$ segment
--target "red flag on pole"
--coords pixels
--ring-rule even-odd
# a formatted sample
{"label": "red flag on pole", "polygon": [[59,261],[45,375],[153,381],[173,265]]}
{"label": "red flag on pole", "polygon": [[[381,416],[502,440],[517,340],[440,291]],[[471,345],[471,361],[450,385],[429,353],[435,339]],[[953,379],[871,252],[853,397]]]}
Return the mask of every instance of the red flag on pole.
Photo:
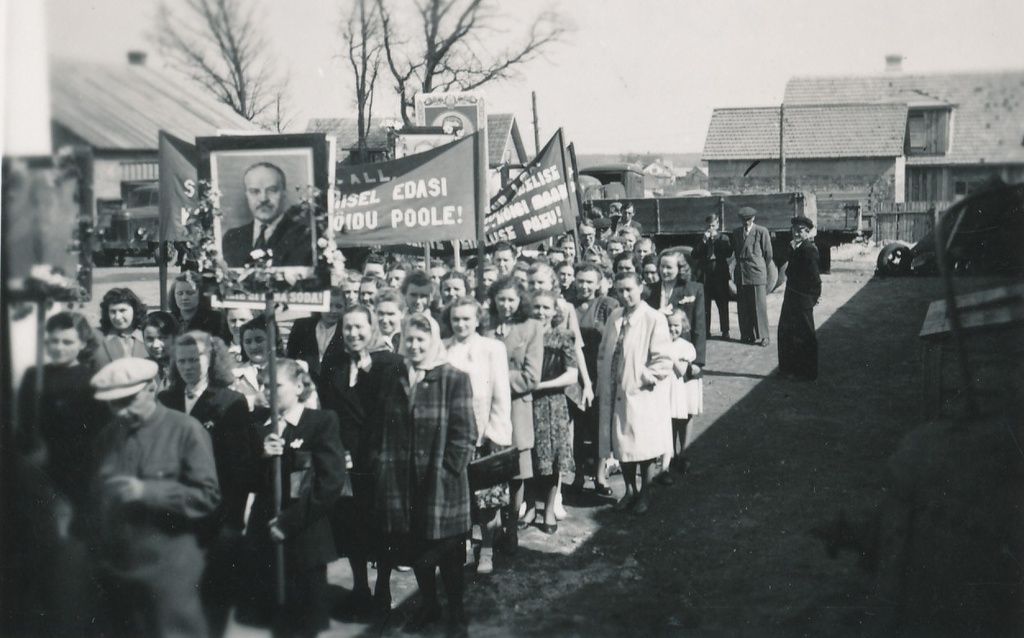
{"label": "red flag on pole", "polygon": [[485,217],[484,231],[488,245],[504,240],[519,245],[531,244],[546,238],[562,234],[574,226],[576,211],[575,195],[570,185],[571,171],[567,165],[561,128],[526,168],[491,200],[490,211]]}
{"label": "red flag on pole", "polygon": [[195,146],[163,131],[159,132],[159,188],[160,192],[159,207],[159,241],[181,241],[185,239],[184,220],[192,209],[197,205],[198,195],[197,161],[198,155]]}

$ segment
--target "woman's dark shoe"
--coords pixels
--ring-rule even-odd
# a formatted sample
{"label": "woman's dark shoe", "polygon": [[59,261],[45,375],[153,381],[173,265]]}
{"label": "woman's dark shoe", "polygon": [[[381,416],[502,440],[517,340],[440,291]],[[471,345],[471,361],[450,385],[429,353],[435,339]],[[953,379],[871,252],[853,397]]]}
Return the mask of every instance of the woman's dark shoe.
{"label": "woman's dark shoe", "polygon": [[616,510],[622,511],[631,508],[634,504],[635,499],[636,501],[636,495],[632,493],[627,493],[612,507]]}
{"label": "woman's dark shoe", "polygon": [[610,486],[599,483],[596,483],[594,490],[597,495],[605,497],[609,497],[613,495],[614,492]]}
{"label": "woman's dark shoe", "polygon": [[636,503],[632,510],[634,515],[641,516],[647,513],[649,509],[650,503],[649,497],[645,496],[641,496],[636,499]]}
{"label": "woman's dark shoe", "polygon": [[435,603],[424,607],[415,612],[412,617],[403,628],[403,632],[408,633],[422,633],[442,619],[442,609],[439,604]]}
{"label": "woman's dark shoe", "polygon": [[557,523],[549,525],[544,523],[537,524],[537,526],[540,531],[546,534],[551,535],[556,534],[558,527]]}
{"label": "woman's dark shoe", "polygon": [[387,615],[390,613],[392,605],[392,596],[390,592],[385,593],[376,593],[373,598],[373,605],[375,617],[380,620],[386,619]]}
{"label": "woman's dark shoe", "polygon": [[450,609],[446,638],[468,638],[468,622],[464,610],[455,611]]}
{"label": "woman's dark shoe", "polygon": [[668,471],[664,471],[655,477],[654,481],[660,485],[665,486],[670,486],[674,485],[675,481],[674,479]]}
{"label": "woman's dark shoe", "polygon": [[503,549],[508,556],[515,556],[518,549],[518,530],[517,526],[509,525],[504,535]]}
{"label": "woman's dark shoe", "polygon": [[672,459],[670,463],[670,469],[676,473],[685,474],[689,474],[691,463],[685,456],[677,456]]}

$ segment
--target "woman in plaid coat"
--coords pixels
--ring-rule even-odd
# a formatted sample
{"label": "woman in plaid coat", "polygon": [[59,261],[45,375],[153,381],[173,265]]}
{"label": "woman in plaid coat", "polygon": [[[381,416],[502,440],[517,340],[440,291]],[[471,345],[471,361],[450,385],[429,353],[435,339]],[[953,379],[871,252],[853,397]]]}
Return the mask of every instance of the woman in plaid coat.
{"label": "woman in plaid coat", "polygon": [[390,380],[382,393],[383,412],[381,448],[375,465],[376,485],[376,514],[379,527],[388,537],[393,561],[412,565],[425,604],[406,626],[409,631],[421,631],[441,619],[441,611],[436,588],[435,572],[439,567],[449,605],[449,634],[466,634],[466,620],[463,606],[465,538],[471,527],[468,465],[474,454],[477,434],[472,402],[472,389],[468,375],[444,363],[444,348],[438,324],[426,314],[416,313],[407,317],[403,329],[402,353],[409,372],[408,376]]}

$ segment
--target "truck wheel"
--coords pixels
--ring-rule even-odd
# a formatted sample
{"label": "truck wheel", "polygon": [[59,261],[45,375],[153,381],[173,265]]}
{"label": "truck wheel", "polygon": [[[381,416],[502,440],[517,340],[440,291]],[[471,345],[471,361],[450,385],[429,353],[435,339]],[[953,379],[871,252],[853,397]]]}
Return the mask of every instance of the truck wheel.
{"label": "truck wheel", "polygon": [[893,276],[904,275],[910,273],[913,256],[913,249],[908,243],[900,241],[888,243],[879,254],[876,264],[876,273],[883,276]]}
{"label": "truck wheel", "polygon": [[114,259],[113,255],[105,250],[99,250],[92,253],[93,264],[97,267],[110,267],[113,263]]}

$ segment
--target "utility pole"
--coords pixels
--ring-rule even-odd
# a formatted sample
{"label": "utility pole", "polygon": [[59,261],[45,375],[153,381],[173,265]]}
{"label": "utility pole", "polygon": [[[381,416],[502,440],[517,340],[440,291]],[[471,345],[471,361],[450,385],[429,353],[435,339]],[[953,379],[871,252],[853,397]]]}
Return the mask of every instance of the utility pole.
{"label": "utility pole", "polygon": [[780,118],[779,122],[780,126],[779,153],[779,193],[786,192],[786,161],[784,139],[785,109],[784,103],[780,105]]}

